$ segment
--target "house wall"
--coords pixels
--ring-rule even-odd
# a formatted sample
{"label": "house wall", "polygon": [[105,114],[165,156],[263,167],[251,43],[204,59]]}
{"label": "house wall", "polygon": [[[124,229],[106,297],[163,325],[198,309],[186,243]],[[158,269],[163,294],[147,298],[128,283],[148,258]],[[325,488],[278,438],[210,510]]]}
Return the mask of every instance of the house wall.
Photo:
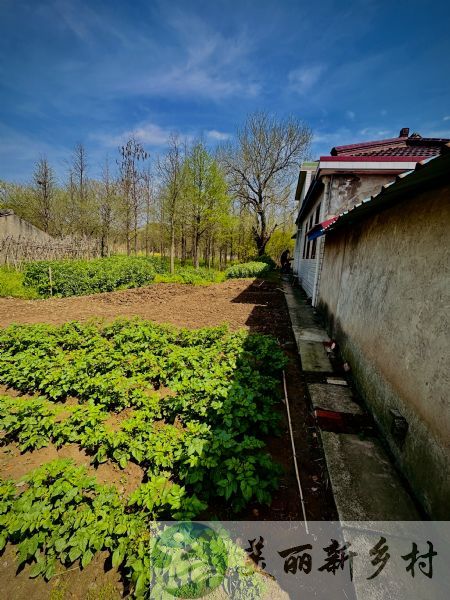
{"label": "house wall", "polygon": [[347,210],[363,200],[380,192],[383,185],[392,181],[396,178],[394,174],[370,174],[340,173],[338,174],[328,175],[330,190],[328,196],[328,201],[326,209],[326,215],[334,216]]}
{"label": "house wall", "polygon": [[297,275],[302,286],[305,291],[310,298],[314,299],[315,295],[318,269],[319,264],[320,248],[322,244],[322,240],[320,237],[316,242],[316,254],[315,258],[303,258],[303,253],[306,234],[309,229],[307,225],[311,216],[315,216],[316,211],[319,204],[321,204],[319,222],[323,220],[324,208],[323,198],[325,194],[321,194],[305,217],[301,224],[298,231],[294,255],[295,259],[294,266],[294,271]]}
{"label": "house wall", "polygon": [[[331,232],[326,237],[326,241],[318,305],[327,317],[331,334],[338,339],[345,359],[349,361],[356,384],[380,426],[397,461],[426,510],[435,519],[450,519],[450,417],[448,351],[450,336],[450,253],[448,241],[448,225],[450,221],[450,186],[422,193],[348,228]],[[397,409],[408,422],[409,428],[403,448],[399,447],[391,434],[392,408]]]}
{"label": "house wall", "polygon": [[46,242],[52,239],[48,234],[21,218],[9,210],[1,211],[0,209],[0,238],[6,238],[4,237],[32,239],[35,241],[39,241]]}
{"label": "house wall", "polygon": [[315,213],[317,205],[321,202],[321,221],[338,214],[360,202],[364,199],[379,192],[384,184],[393,180],[395,176],[391,174],[359,174],[343,173],[321,176],[324,183],[324,190],[312,207],[303,218],[299,226],[294,254],[294,271],[297,275],[301,285],[314,306],[317,304],[321,274],[321,263],[325,241],[322,237],[317,240],[317,247],[315,259],[303,258],[304,241],[310,216]]}

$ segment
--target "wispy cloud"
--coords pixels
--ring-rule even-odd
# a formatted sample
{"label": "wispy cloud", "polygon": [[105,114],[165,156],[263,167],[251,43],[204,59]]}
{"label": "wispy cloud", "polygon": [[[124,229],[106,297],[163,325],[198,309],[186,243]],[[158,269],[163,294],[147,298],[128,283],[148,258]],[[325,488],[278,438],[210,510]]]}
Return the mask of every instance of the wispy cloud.
{"label": "wispy cloud", "polygon": [[303,94],[311,90],[311,89],[319,80],[325,69],[324,65],[316,65],[314,66],[302,67],[292,70],[288,74],[288,80],[290,89],[300,94]]}
{"label": "wispy cloud", "polygon": [[215,130],[208,130],[210,131],[206,131],[206,137],[214,141],[219,141],[217,142],[229,140],[232,136],[230,133],[223,132]]}
{"label": "wispy cloud", "polygon": [[195,139],[204,135],[209,141],[217,143],[230,139],[232,134],[214,129],[201,132],[192,130],[186,131],[180,131],[175,127],[164,127],[152,122],[141,122],[134,127],[120,132],[110,133],[92,133],[89,138],[98,143],[105,148],[117,148],[123,144],[132,137],[141,142],[143,145],[157,149],[163,148],[167,143],[172,134],[180,135],[186,142],[191,142]]}
{"label": "wispy cloud", "polygon": [[126,43],[126,37],[120,27],[116,27],[111,19],[106,15],[94,9],[92,3],[83,2],[78,4],[70,0],[53,0],[46,5],[42,5],[41,10],[45,13],[61,27],[66,29],[83,43],[94,44],[98,41],[98,37],[99,33],[105,34],[111,36],[123,44]]}
{"label": "wispy cloud", "polygon": [[372,139],[381,138],[386,138],[395,137],[395,133],[393,130],[385,129],[377,127],[367,127],[359,130],[358,134],[366,138],[374,138]]}
{"label": "wispy cloud", "polygon": [[341,127],[338,129],[333,131],[322,129],[316,130],[313,135],[312,145],[312,150],[313,154],[312,158],[316,158],[321,155],[328,155],[332,147],[346,144],[351,142],[354,138],[354,133],[347,127]]}
{"label": "wispy cloud", "polygon": [[347,118],[353,121],[354,120],[356,116],[355,112],[351,110],[347,110],[346,113],[345,112]]}
{"label": "wispy cloud", "polygon": [[19,180],[23,179],[23,170],[26,165],[29,179],[31,177],[33,165],[39,158],[43,156],[47,157],[58,174],[62,174],[64,169],[65,163],[69,150],[60,144],[47,142],[32,135],[28,135],[1,123],[0,124],[0,137],[2,140],[0,147],[0,164],[6,164],[14,156],[13,168],[9,168],[7,176],[8,180]]}
{"label": "wispy cloud", "polygon": [[165,16],[165,26],[168,32],[169,45],[162,42],[158,48],[148,47],[141,39],[138,53],[144,57],[136,60],[136,64],[126,69],[124,77],[120,79],[115,78],[111,82],[114,91],[152,96],[177,97],[195,99],[199,98],[220,101],[234,96],[252,98],[259,94],[262,87],[257,75],[258,71],[252,60],[253,45],[246,32],[238,28],[229,35],[224,35],[216,29],[212,29],[202,18],[174,9]]}
{"label": "wispy cloud", "polygon": [[443,119],[444,121],[448,121],[450,120],[450,116],[444,116]]}
{"label": "wispy cloud", "polygon": [[116,148],[132,137],[139,141],[143,144],[154,147],[161,147],[166,144],[171,134],[175,130],[162,127],[154,123],[144,122],[133,128],[116,133],[95,133],[91,134],[90,138],[107,148]]}

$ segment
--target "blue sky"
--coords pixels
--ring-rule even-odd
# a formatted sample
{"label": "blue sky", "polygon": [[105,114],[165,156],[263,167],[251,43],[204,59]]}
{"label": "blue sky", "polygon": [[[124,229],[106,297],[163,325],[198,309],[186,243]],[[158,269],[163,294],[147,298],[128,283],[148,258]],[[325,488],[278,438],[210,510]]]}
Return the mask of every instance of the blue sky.
{"label": "blue sky", "polygon": [[34,162],[41,154],[48,157],[60,177],[64,176],[74,143],[83,142],[88,150],[91,175],[97,176],[106,154],[114,161],[120,141],[133,132],[153,154],[161,150],[171,130],[190,137],[201,135],[212,145],[229,137],[250,111],[264,108],[281,116],[293,114],[307,122],[314,131],[313,157],[329,152],[334,145],[398,135],[401,126],[426,135],[450,137],[450,1],[427,2],[412,0],[301,0],[155,1],[133,0],[0,0],[0,178],[25,182],[30,180]]}

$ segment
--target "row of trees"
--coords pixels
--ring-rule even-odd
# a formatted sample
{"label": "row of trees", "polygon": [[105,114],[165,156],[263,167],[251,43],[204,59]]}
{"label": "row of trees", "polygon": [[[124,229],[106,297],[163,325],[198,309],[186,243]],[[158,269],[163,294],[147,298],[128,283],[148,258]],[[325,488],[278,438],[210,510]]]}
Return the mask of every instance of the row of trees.
{"label": "row of trees", "polygon": [[261,255],[271,248],[276,255],[289,243],[293,227],[293,211],[291,187],[298,173],[299,163],[308,152],[311,135],[310,129],[293,118],[279,121],[265,113],[255,113],[249,117],[232,142],[222,146],[211,152],[202,139],[189,143],[176,135],[171,135],[164,153],[152,158],[139,141],[133,137],[120,147],[117,160],[105,160],[100,178],[89,177],[90,166],[85,147],[79,143],[74,149],[68,168],[67,181],[58,185],[51,165],[44,156],[36,164],[31,185],[18,185],[5,182],[0,183],[0,204],[9,208],[53,236],[98,240],[100,254],[105,256],[114,251],[125,251],[129,254],[158,252],[170,256],[172,270],[176,256],[184,261],[190,259],[196,267],[201,263],[224,266],[230,258],[244,259],[255,254]]}

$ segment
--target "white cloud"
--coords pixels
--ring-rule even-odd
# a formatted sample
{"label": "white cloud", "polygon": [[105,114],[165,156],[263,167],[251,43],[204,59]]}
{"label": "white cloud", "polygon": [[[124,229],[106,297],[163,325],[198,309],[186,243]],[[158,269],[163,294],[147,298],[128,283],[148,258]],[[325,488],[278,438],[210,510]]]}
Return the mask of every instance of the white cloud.
{"label": "white cloud", "polygon": [[174,9],[166,15],[167,20],[166,24],[170,31],[170,43],[167,47],[163,45],[146,47],[146,43],[139,42],[140,56],[143,57],[135,67],[125,71],[128,75],[120,80],[116,78],[111,82],[113,89],[123,93],[141,94],[154,96],[202,98],[218,101],[234,96],[241,97],[256,97],[262,89],[251,56],[254,44],[244,31],[236,31],[231,35],[223,35],[197,16],[178,12]]}
{"label": "white cloud", "polygon": [[106,13],[102,14],[98,8],[94,9],[88,2],[84,2],[80,5],[69,0],[54,0],[47,5],[40,7],[43,14],[48,14],[54,23],[65,30],[70,32],[84,44],[93,44],[97,41],[99,34],[111,36],[116,42],[119,41],[122,45],[126,44],[127,40],[120,27],[116,27]]}
{"label": "white cloud", "polygon": [[351,110],[347,110],[346,113],[347,118],[351,119],[349,120],[354,120],[356,116],[355,112]]}
{"label": "white cloud", "polygon": [[319,80],[324,70],[324,65],[314,65],[316,66],[303,67],[290,71],[288,74],[289,88],[300,94],[303,94],[309,91]]}
{"label": "white cloud", "polygon": [[40,136],[26,134],[16,130],[0,122],[0,137],[2,140],[0,147],[0,162],[4,172],[7,168],[7,172],[3,177],[9,180],[24,181],[23,173],[26,173],[26,178],[30,180],[34,164],[40,157],[45,156],[58,175],[62,174],[64,170],[65,161],[70,150],[52,140],[48,141],[42,140]]}
{"label": "white cloud", "polygon": [[206,136],[210,139],[216,141],[225,141],[231,138],[233,136],[230,134],[225,132],[221,132],[216,130],[210,130],[206,132]]}
{"label": "white cloud", "polygon": [[450,120],[450,116],[444,116],[443,119],[444,121],[448,121]]}
{"label": "white cloud", "polygon": [[154,123],[144,122],[139,124],[135,127],[116,134],[112,133],[95,133],[90,136],[92,139],[97,141],[106,147],[118,147],[132,137],[134,137],[143,144],[150,146],[160,147],[166,144],[173,130],[166,128],[164,128]]}
{"label": "white cloud", "polygon": [[380,138],[380,139],[385,138],[395,137],[393,130],[382,129],[375,127],[367,127],[360,130],[359,133],[362,136],[370,137],[375,139]]}

